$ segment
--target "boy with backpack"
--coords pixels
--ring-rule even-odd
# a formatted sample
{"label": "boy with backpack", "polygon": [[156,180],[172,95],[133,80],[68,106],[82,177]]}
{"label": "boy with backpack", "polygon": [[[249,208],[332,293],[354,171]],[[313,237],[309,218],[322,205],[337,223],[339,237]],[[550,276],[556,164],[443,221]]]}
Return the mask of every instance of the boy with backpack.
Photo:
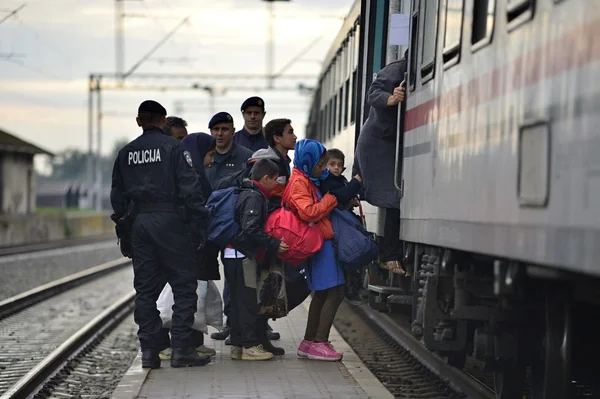
{"label": "boy with backpack", "polygon": [[257,316],[257,265],[264,260],[265,256],[286,252],[289,248],[285,243],[264,233],[264,228],[268,213],[268,199],[277,182],[279,167],[268,159],[261,159],[252,167],[251,180],[244,180],[238,190],[234,210],[234,220],[238,228],[224,250],[224,263],[225,275],[230,285],[231,307],[229,317],[231,332],[231,358],[237,360],[270,360],[275,354],[267,350],[280,348],[265,348],[263,343],[266,336],[266,321]]}
{"label": "boy with backpack", "polygon": [[[362,181],[360,175],[356,175],[350,182],[343,176],[345,160],[343,152],[338,149],[331,149],[327,151],[329,174],[327,178],[321,183],[321,191],[323,195],[329,192],[337,196],[344,199],[339,201],[341,208],[351,210],[359,204],[358,196],[362,189],[361,185]],[[362,283],[363,276],[362,269],[348,273],[346,277],[346,286],[345,295],[348,301],[353,304],[361,304],[362,301],[358,293]]]}

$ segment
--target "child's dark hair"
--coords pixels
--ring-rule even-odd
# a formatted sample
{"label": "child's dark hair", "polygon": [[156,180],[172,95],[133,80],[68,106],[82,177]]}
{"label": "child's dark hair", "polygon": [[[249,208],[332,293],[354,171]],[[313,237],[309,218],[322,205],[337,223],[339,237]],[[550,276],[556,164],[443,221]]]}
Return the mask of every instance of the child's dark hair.
{"label": "child's dark hair", "polygon": [[256,162],[252,168],[251,179],[255,181],[259,181],[265,176],[272,178],[279,174],[279,166],[272,161],[268,159],[261,159]]}
{"label": "child's dark hair", "polygon": [[269,146],[274,147],[275,143],[274,136],[282,136],[286,126],[291,124],[291,120],[283,118],[281,119],[276,119],[272,120],[265,125],[264,129],[266,141],[268,142]]}
{"label": "child's dark hair", "polygon": [[343,152],[341,150],[337,149],[329,149],[331,150],[327,150],[327,155],[329,160],[333,159],[340,160],[344,163],[345,163],[345,156]]}

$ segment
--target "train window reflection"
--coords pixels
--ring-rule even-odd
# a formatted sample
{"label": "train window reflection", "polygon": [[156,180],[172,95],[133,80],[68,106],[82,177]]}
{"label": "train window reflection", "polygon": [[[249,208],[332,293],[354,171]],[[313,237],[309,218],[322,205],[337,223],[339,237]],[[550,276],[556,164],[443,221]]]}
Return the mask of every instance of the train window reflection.
{"label": "train window reflection", "polygon": [[423,44],[421,57],[422,77],[423,79],[426,75],[430,79],[433,75],[435,57],[437,24],[438,4],[438,0],[425,0],[423,35]]}
{"label": "train window reflection", "polygon": [[463,18],[464,0],[448,0],[446,10],[444,45],[444,65],[451,61],[455,64],[459,60],[460,54],[461,35]]}
{"label": "train window reflection", "polygon": [[494,24],[495,0],[479,0],[474,3],[473,16],[472,38],[471,43],[479,48],[484,45],[490,43],[493,34]]}

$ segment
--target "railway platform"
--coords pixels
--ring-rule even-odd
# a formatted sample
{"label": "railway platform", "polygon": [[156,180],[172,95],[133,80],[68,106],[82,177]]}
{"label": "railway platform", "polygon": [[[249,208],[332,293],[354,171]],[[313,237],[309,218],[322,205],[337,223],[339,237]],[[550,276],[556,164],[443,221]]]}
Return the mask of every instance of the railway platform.
{"label": "railway platform", "polygon": [[[303,337],[310,297],[304,303],[295,309],[286,317],[270,323],[272,327],[281,334],[281,339],[273,343],[285,349],[286,354],[269,361],[243,361],[230,359],[230,346],[224,345],[224,341],[216,341],[205,335],[205,345],[214,348],[217,353],[208,366],[200,367],[171,369],[168,361],[163,361],[160,369],[150,370],[141,368],[141,358],[139,354],[113,393],[112,399],[158,399],[201,398],[205,399],[228,398],[232,399],[253,398],[283,399],[292,398],[342,398],[347,399],[370,398],[385,399],[394,397],[368,369],[333,327],[329,338],[336,349],[344,354],[343,362],[325,362],[297,358],[296,350]],[[222,293],[222,280],[219,285]]]}

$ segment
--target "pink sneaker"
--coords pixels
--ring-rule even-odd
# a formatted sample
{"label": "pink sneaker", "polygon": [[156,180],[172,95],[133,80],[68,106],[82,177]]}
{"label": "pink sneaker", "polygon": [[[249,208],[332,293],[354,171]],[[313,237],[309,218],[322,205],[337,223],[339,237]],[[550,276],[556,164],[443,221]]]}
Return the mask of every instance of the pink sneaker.
{"label": "pink sneaker", "polygon": [[305,358],[308,357],[308,353],[311,346],[313,342],[305,339],[303,339],[300,344],[297,351],[297,356],[301,358]]}
{"label": "pink sneaker", "polygon": [[334,361],[338,361],[342,359],[343,355],[337,352],[331,347],[329,343],[325,342],[313,342],[308,352],[308,359],[315,360]]}

